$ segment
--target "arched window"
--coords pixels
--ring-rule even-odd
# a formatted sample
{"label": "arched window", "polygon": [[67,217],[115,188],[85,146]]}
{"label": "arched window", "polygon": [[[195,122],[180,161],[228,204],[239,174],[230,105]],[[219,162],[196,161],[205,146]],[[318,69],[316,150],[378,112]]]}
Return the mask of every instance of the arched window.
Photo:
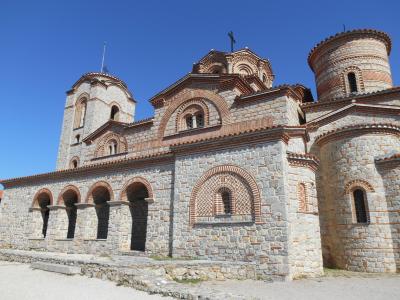
{"label": "arched window", "polygon": [[231,196],[231,192],[226,190],[221,193],[221,197],[224,208],[224,214],[232,214]]}
{"label": "arched window", "polygon": [[266,83],[267,79],[266,74],[264,74],[263,73],[262,78],[263,83]]}
{"label": "arched window", "polygon": [[84,126],[86,112],[86,108],[87,104],[86,98],[83,98],[77,102],[75,109],[75,113],[74,128],[79,128],[83,126]]}
{"label": "arched window", "polygon": [[201,128],[204,127],[204,117],[202,113],[199,113],[195,115],[196,122],[196,126],[197,128]]}
{"label": "arched window", "polygon": [[347,75],[350,91],[350,93],[356,93],[358,92],[357,81],[356,76],[354,72],[349,72]]}
{"label": "arched window", "polygon": [[233,213],[233,208],[232,193],[230,189],[225,187],[221,187],[217,192],[215,196],[215,204],[214,202],[215,215],[217,216],[232,215]]}
{"label": "arched window", "polygon": [[119,121],[119,110],[118,106],[114,105],[113,105],[111,109],[110,119],[112,120]]}
{"label": "arched window", "polygon": [[185,115],[185,119],[186,129],[189,130],[189,129],[202,128],[204,127],[204,114],[201,112],[195,112],[197,113]]}
{"label": "arched window", "polygon": [[108,149],[109,155],[113,155],[118,153],[118,145],[117,141],[113,140],[109,141],[108,145]]}
{"label": "arched window", "polygon": [[369,223],[368,210],[367,212],[366,196],[364,190],[360,189],[355,189],[353,192],[354,207],[355,211],[356,221],[358,223]]}
{"label": "arched window", "polygon": [[193,120],[192,115],[187,115],[185,118],[186,125],[186,129],[190,129],[194,128]]}
{"label": "arched window", "polygon": [[73,169],[78,167],[79,165],[79,158],[76,156],[75,156],[70,160],[69,164],[69,168]]}
{"label": "arched window", "polygon": [[78,167],[78,163],[77,160],[73,160],[72,162],[72,166],[73,168],[77,168]]}
{"label": "arched window", "polygon": [[75,143],[79,143],[80,141],[80,136],[78,133],[75,137]]}

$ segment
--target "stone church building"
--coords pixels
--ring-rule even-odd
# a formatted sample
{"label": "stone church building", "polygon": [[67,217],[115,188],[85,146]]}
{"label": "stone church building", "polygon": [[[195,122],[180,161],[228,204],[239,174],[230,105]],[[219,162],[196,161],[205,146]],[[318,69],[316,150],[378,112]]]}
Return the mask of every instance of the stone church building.
{"label": "stone church building", "polygon": [[400,265],[400,87],[393,87],[389,59],[391,40],[385,32],[365,29],[339,33],[317,44],[308,55],[308,63],[315,75],[318,99],[314,101],[310,90],[301,84],[273,86],[274,74],[270,62],[246,48],[230,53],[212,50],[195,64],[191,72],[151,98],[154,114],[152,118],[134,121],[136,102],[126,84],[119,78],[104,73],[87,73],[80,78],[67,93],[56,171],[0,181],[6,189],[0,207],[0,247],[72,253],[112,254],[149,255],[256,263],[258,277],[280,277],[313,276],[321,274],[323,265],[357,271],[380,272],[397,272]]}

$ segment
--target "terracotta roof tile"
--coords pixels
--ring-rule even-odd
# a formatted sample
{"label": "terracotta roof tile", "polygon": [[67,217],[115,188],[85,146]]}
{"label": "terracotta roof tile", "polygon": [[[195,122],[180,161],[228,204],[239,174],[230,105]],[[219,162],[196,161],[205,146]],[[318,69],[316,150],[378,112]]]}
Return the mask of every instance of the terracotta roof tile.
{"label": "terracotta roof tile", "polygon": [[338,33],[327,38],[315,45],[310,52],[308,56],[308,62],[312,70],[312,68],[310,62],[312,56],[318,48],[319,48],[327,43],[340,38],[348,36],[353,36],[361,34],[372,34],[376,35],[380,37],[385,41],[387,49],[388,55],[390,54],[391,50],[391,40],[389,36],[385,32],[377,30],[371,29],[354,29],[356,30],[352,30]]}

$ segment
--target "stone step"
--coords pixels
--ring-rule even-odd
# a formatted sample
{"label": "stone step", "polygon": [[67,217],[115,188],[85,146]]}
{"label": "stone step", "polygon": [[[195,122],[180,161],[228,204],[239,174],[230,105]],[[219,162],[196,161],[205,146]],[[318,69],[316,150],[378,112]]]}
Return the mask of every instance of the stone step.
{"label": "stone step", "polygon": [[144,257],[148,257],[148,254],[146,252],[140,251],[131,250],[129,251],[123,251],[119,252],[120,255],[125,256],[131,256]]}
{"label": "stone step", "polygon": [[80,274],[81,272],[81,268],[76,266],[72,266],[66,265],[56,264],[41,262],[34,262],[30,264],[33,269],[37,269],[45,271],[59,273],[67,275],[71,275]]}

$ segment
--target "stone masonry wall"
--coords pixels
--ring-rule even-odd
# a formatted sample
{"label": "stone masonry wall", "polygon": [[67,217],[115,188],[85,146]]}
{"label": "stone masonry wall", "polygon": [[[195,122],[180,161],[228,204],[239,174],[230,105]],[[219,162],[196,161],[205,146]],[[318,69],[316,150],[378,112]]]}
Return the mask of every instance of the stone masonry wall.
{"label": "stone masonry wall", "polygon": [[[148,214],[146,252],[165,256],[169,253],[170,215],[170,203],[173,187],[172,179],[173,169],[171,165],[163,164],[157,166],[141,168],[129,167],[102,173],[84,176],[75,176],[56,181],[41,182],[35,185],[23,186],[7,189],[5,196],[0,207],[0,238],[2,247],[10,247],[20,249],[43,249],[76,253],[103,253],[123,251],[129,250],[132,219],[129,211],[129,207],[125,205],[110,205],[109,235],[107,240],[96,240],[97,219],[94,207],[79,207],[75,234],[75,238],[71,240],[66,239],[65,209],[55,207],[51,209],[47,234],[45,240],[40,237],[42,221],[38,211],[29,211],[36,192],[43,188],[49,189],[53,196],[53,205],[56,205],[60,192],[66,185],[75,185],[79,190],[84,203],[90,187],[97,182],[102,181],[109,183],[112,189],[112,201],[120,200],[121,189],[128,180],[139,176],[147,180],[151,185],[154,195],[154,202],[149,205]],[[38,225],[40,228],[31,228]]]}
{"label": "stone masonry wall", "polygon": [[[366,134],[361,136],[344,138],[339,140],[329,141],[321,146],[319,154],[321,164],[317,182],[320,208],[322,239],[325,263],[354,271],[383,272],[394,272],[396,268],[393,250],[393,241],[391,235],[387,203],[385,193],[384,183],[375,166],[374,157],[385,155],[397,148],[399,144],[399,138],[392,135]],[[355,180],[361,180],[369,183],[373,190],[365,190],[368,204],[370,220],[369,224],[355,224],[351,192],[346,191],[346,186]]]}
{"label": "stone masonry wall", "polygon": [[[322,274],[322,255],[321,248],[320,227],[318,213],[318,205],[314,171],[306,167],[300,166],[292,166],[287,164],[285,173],[287,196],[287,206],[289,223],[289,254],[291,273],[294,278],[304,276],[313,276]],[[299,188],[300,184],[305,186],[305,193],[301,194]],[[300,203],[304,200],[304,204]]]}
{"label": "stone masonry wall", "polygon": [[389,225],[391,229],[391,237],[393,240],[393,246],[396,265],[397,272],[400,272],[400,165],[399,161],[395,161],[391,162],[386,162],[378,163],[377,167],[384,181],[386,196],[387,206],[389,221]]}
{"label": "stone masonry wall", "polygon": [[[211,151],[201,154],[181,155],[176,160],[174,208],[173,249],[173,256],[193,257],[216,260],[258,261],[260,265],[260,276],[272,275],[277,276],[287,276],[289,272],[288,265],[288,235],[287,231],[288,221],[286,214],[283,169],[283,162],[284,156],[282,142],[271,142],[216,151]],[[204,173],[213,167],[233,164],[237,166],[254,176],[261,195],[261,224],[233,222],[228,219],[215,223],[189,225],[189,204],[193,188]]]}

